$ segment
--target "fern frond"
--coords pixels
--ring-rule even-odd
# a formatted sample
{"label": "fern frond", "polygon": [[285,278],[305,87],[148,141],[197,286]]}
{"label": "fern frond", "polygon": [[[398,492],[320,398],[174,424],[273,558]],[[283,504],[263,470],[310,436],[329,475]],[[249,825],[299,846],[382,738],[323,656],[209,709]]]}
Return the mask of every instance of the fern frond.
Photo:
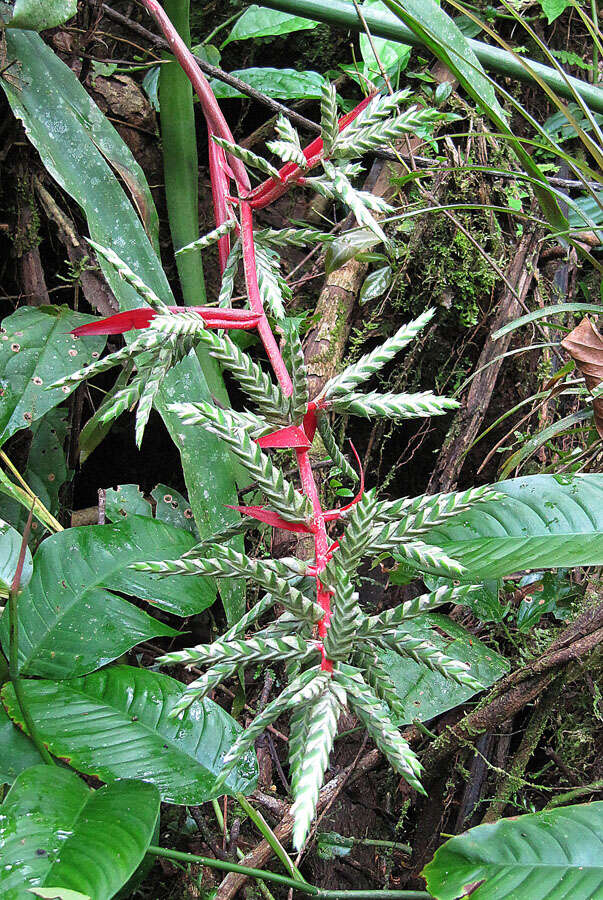
{"label": "fern frond", "polygon": [[285,301],[291,299],[291,291],[281,275],[279,261],[274,252],[266,247],[255,246],[256,267],[259,291],[264,306],[276,319],[281,320],[285,318]]}
{"label": "fern frond", "polygon": [[316,698],[310,707],[305,725],[305,750],[297,764],[298,768],[294,774],[295,792],[291,813],[294,817],[293,844],[298,851],[302,848],[315,814],[319,794],[324,778],[337,729],[337,724],[345,698],[345,692],[336,684],[332,682],[327,684],[322,694]]}
{"label": "fern frond", "polygon": [[226,265],[222,274],[222,278],[217,302],[219,307],[230,307],[235,285],[235,280],[242,254],[242,246],[241,242],[238,238],[233,245],[227,258]]}
{"label": "fern frond", "polygon": [[[462,564],[450,557],[438,547],[427,544],[421,541],[408,541],[404,540],[400,542],[392,542],[390,546],[395,548],[395,555],[415,564],[424,571],[431,572],[453,579],[457,579],[464,575],[466,570]],[[375,549],[380,546],[377,542]],[[390,547],[383,547],[384,550]]]}
{"label": "fern frond", "polygon": [[400,520],[404,517],[416,516],[421,515],[430,527],[435,527],[444,522],[449,518],[467,510],[477,503],[504,499],[505,495],[495,491],[487,486],[483,486],[462,491],[429,495],[423,495],[413,498],[406,498],[394,501],[382,501],[377,505],[376,514],[376,520],[385,522]]}
{"label": "fern frond", "polygon": [[[302,660],[318,653],[316,646],[294,635],[263,639],[254,635],[246,640],[235,639],[230,641],[218,640],[210,644],[199,645],[183,650],[169,652],[157,658],[157,662],[161,665],[176,663],[188,665],[199,663],[211,665],[225,663],[231,663],[241,667],[253,662],[267,662],[294,658]],[[194,691],[194,682],[187,687]]]}
{"label": "fern frond", "polygon": [[298,228],[290,227],[291,228],[275,229],[269,228],[259,229],[254,232],[256,242],[279,252],[284,245],[292,246],[301,248],[321,242],[333,241],[335,236],[330,233],[311,228],[303,227]]}
{"label": "fern frond", "polygon": [[232,419],[225,416],[224,411],[207,404],[197,403],[198,410],[203,409],[206,416],[205,427],[229,444],[233,452],[259,486],[276,511],[284,518],[290,521],[297,522],[309,520],[312,514],[312,508],[307,498],[301,494],[285,479],[281,470],[274,466],[269,458],[244,430],[232,429]]}
{"label": "fern frond", "polygon": [[162,383],[166,376],[172,360],[172,349],[169,347],[160,351],[158,361],[149,371],[147,377],[144,377],[143,388],[138,403],[135,422],[135,436],[136,446],[140,449],[145,430],[153,405]]}
{"label": "fern frond", "polygon": [[405,711],[399,697],[395,686],[377,653],[368,650],[360,655],[359,664],[363,671],[365,679],[376,695],[394,715],[397,720],[403,720],[405,716]]}
{"label": "fern frond", "polygon": [[354,392],[350,392],[343,397],[338,396],[328,401],[328,407],[334,411],[369,418],[375,416],[396,419],[402,419],[426,417],[443,414],[458,407],[459,403],[455,400],[435,395],[430,391],[411,394],[401,394],[369,392],[365,394]]}
{"label": "fern frond", "polygon": [[347,660],[352,650],[359,619],[361,614],[358,604],[358,595],[354,590],[353,585],[344,568],[335,566],[335,590],[331,602],[331,617],[324,641],[325,651],[329,659],[338,660]]}
{"label": "fern frond", "polygon": [[307,161],[302,150],[299,136],[289,120],[283,116],[279,116],[276,123],[276,130],[280,140],[266,142],[266,146],[268,150],[278,156],[284,162],[293,162],[304,170],[307,166]]}
{"label": "fern frond", "polygon": [[223,367],[230,371],[237,380],[242,390],[253,400],[261,414],[270,421],[276,421],[280,424],[286,420],[286,414],[288,407],[288,399],[284,397],[280,387],[245,353],[225,334],[222,338],[215,334],[216,340],[211,343],[210,355],[219,361]]}
{"label": "fern frond", "polygon": [[421,766],[416,756],[394,725],[383,703],[365,682],[360,671],[350,666],[344,666],[335,671],[333,677],[345,690],[350,704],[361,720],[377,746],[386,757],[392,766],[415,790],[424,795],[426,793],[419,780]]}
{"label": "fern frond", "polygon": [[463,605],[469,602],[472,595],[481,590],[481,585],[469,585],[451,586],[445,585],[435,590],[422,594],[393,608],[376,615],[364,619],[361,623],[358,630],[358,636],[368,636],[394,628],[404,621],[430,611],[448,603]]}
{"label": "fern frond", "polygon": [[[271,426],[262,418],[252,413],[235,411],[231,409],[219,409],[220,419],[227,427],[245,432],[255,440],[271,430]],[[213,420],[214,416],[213,412],[216,408],[206,401],[171,404],[170,409],[180,418],[185,425],[204,425]]]}
{"label": "fern frond", "polygon": [[411,107],[396,117],[385,119],[363,128],[359,128],[350,134],[343,133],[342,138],[337,144],[332,153],[332,158],[349,158],[361,156],[372,150],[380,148],[399,139],[404,134],[415,131],[441,118],[441,113],[433,109],[422,109],[415,107]]}
{"label": "fern frond", "polygon": [[371,127],[384,119],[396,114],[401,103],[410,97],[411,90],[407,88],[387,95],[379,94],[375,95],[360,114],[351,122],[342,134],[342,138],[346,140],[352,140],[355,133]]}
{"label": "fern frond", "polygon": [[245,634],[251,625],[258,621],[261,616],[270,609],[278,602],[278,598],[272,595],[267,593],[248,611],[222,635],[221,641],[230,641]]}
{"label": "fern frond", "polygon": [[404,325],[391,337],[373,351],[363,356],[355,363],[347,368],[341,373],[328,381],[321,392],[321,396],[329,398],[352,391],[357,385],[368,380],[389,362],[405,347],[410,343],[433,317],[436,310],[432,308],[423,313],[416,319]]}
{"label": "fern frond", "polygon": [[291,417],[293,424],[301,424],[307,411],[309,399],[308,376],[303,350],[297,329],[293,327],[289,331],[289,345],[291,364],[291,375],[293,388],[290,400],[291,404]]}

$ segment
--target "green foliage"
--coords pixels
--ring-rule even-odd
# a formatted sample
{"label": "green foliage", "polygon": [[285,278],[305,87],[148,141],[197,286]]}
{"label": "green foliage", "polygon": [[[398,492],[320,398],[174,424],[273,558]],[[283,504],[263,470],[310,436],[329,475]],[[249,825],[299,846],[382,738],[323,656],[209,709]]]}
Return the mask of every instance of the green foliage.
{"label": "green foliage", "polygon": [[[198,804],[225,792],[217,790],[216,781],[221,769],[222,758],[241,730],[231,717],[210,699],[194,703],[184,717],[175,720],[170,714],[179,705],[183,685],[168,676],[140,668],[124,666],[112,666],[81,678],[62,681],[28,680],[24,685],[27,707],[37,730],[54,756],[67,759],[77,771],[96,776],[106,783],[131,778],[149,782],[157,787],[163,800],[178,804]],[[226,782],[226,791],[230,793],[252,790],[258,774],[254,756],[241,756],[237,768]],[[12,719],[26,731],[12,685],[6,684],[2,690],[2,699]]]}
{"label": "green foliage", "polygon": [[571,896],[573,900],[586,900],[600,894],[602,882],[601,870],[603,811],[603,802],[594,802],[500,821],[494,824],[479,826],[446,842],[436,853],[434,858],[424,869],[428,889],[437,900],[454,900],[471,886],[480,885],[474,894],[481,900],[509,900],[516,897],[519,886],[523,897],[541,896],[544,889],[549,900],[559,900]]}
{"label": "green foliage", "polygon": [[[69,893],[62,894],[63,888],[100,900],[110,900],[135,871],[151,842],[159,814],[160,795],[153,785],[127,779],[92,792],[73,772],[61,768],[38,765],[30,768],[19,775],[4,801],[0,821],[0,850],[3,862],[0,872],[0,891],[7,900],[31,900],[30,887],[61,886],[59,895],[69,899]],[[58,897],[56,892],[46,896]]]}

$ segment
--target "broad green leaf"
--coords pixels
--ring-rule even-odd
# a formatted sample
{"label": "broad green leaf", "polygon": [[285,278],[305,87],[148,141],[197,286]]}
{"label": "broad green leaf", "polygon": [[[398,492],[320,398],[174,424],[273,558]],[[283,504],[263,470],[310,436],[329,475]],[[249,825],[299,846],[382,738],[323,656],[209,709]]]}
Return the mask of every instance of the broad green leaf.
{"label": "broad green leaf", "polygon": [[[380,61],[387,73],[391,75],[406,67],[411,53],[411,46],[396,42],[372,36],[372,41]],[[380,74],[379,66],[367,35],[361,32],[359,39],[360,51],[368,73],[372,76],[374,82]],[[364,0],[362,7],[366,10],[371,10],[381,13],[388,11],[382,0]]]}
{"label": "broad green leaf", "polygon": [[155,515],[158,520],[166,522],[176,527],[187,530],[198,539],[199,534],[194,521],[192,507],[184,496],[174,489],[159,483],[150,494],[156,502]]}
{"label": "broad green leaf", "polygon": [[[471,688],[460,685],[450,679],[392,651],[380,650],[379,654],[394,684],[405,714],[397,724],[407,724],[415,720],[424,721],[455,707],[471,698],[475,693]],[[413,635],[437,645],[446,655],[470,664],[470,673],[486,688],[509,671],[509,663],[500,655],[445,615],[433,613],[419,616],[403,623],[404,630]],[[442,632],[446,636],[442,638],[434,628]]]}
{"label": "broad green leaf", "polygon": [[11,784],[20,773],[32,766],[41,764],[43,761],[39,753],[29,738],[10,720],[3,707],[0,706],[0,784]]}
{"label": "broad green leaf", "polygon": [[[8,524],[0,519],[0,591],[7,593],[10,589],[16,573],[22,542],[22,535]],[[30,581],[33,573],[33,564],[31,554],[27,547],[20,582],[20,588],[24,589]]]}
{"label": "broad green leaf", "polygon": [[77,0],[16,0],[12,18],[9,23],[11,27],[40,31],[60,25],[77,14]]}
{"label": "broad green leaf", "polygon": [[371,272],[366,278],[362,286],[359,297],[359,302],[362,305],[381,296],[387,291],[391,284],[393,275],[391,267],[389,265]]}
{"label": "broad green leaf", "polygon": [[[138,643],[154,636],[176,634],[173,630],[114,593],[118,591],[146,600],[158,607],[184,616],[202,611],[211,604],[215,596],[212,582],[207,579],[158,578],[129,568],[131,563],[155,558],[176,558],[196,544],[192,534],[149,518],[135,516],[114,524],[71,528],[47,538],[35,554],[33,579],[19,598],[19,647],[22,674],[59,678],[67,678],[85,674],[115,659]],[[8,649],[8,622],[3,618],[0,622],[0,637],[4,648]]]}
{"label": "broad green leaf", "polygon": [[[158,218],[149,188],[143,173],[123,141],[86,92],[75,75],[35,33],[14,29],[7,32],[7,55],[21,64],[17,69],[19,84],[2,78],[1,83],[15,115],[22,121],[46,168],[59,185],[79,203],[86,216],[91,237],[101,245],[111,247],[166,303],[174,304],[173,296],[154,248],[158,250]],[[191,353],[181,364],[171,371],[161,388],[157,407],[180,452],[189,495],[198,526],[211,531],[238,519],[238,514],[226,506],[237,502],[232,460],[223,445],[204,429],[183,425],[180,419],[166,408],[171,404],[194,399],[210,399],[210,390],[198,359]],[[123,311],[141,305],[137,294],[103,259],[99,263]],[[222,593],[229,621],[235,621],[244,611],[244,595],[241,580],[234,579],[223,583]],[[212,376],[217,370],[213,361],[206,358],[207,375],[212,378],[211,391],[218,394],[225,389]],[[113,171],[121,176],[132,195],[144,228]]]}
{"label": "broad green leaf", "polygon": [[[263,68],[252,67],[247,69],[233,71],[231,74],[237,77],[250,86],[273,98],[280,99],[320,99],[325,79],[319,73],[312,71],[299,71],[292,69],[279,69],[267,67]],[[225,99],[236,98],[246,96],[235,88],[217,80],[212,80],[211,85],[213,92],[218,99]]]}
{"label": "broad green leaf", "polygon": [[64,306],[29,307],[24,306],[2,321],[0,349],[0,445],[19,430],[26,428],[64,400],[76,386],[48,389],[50,384],[92,362],[102,350],[106,340],[104,336],[76,338],[68,333],[77,326],[94,320],[94,318],[75,312]]}
{"label": "broad green leaf", "polygon": [[[25,468],[22,474],[25,481],[44,506],[54,515],[59,511],[59,493],[70,474],[66,461],[64,449],[67,432],[67,409],[56,407],[31,426],[32,438]],[[17,530],[22,531],[30,511],[23,505],[0,494],[0,515],[12,524]],[[37,544],[42,533],[35,518],[32,524],[31,542]]]}
{"label": "broad green leaf", "polygon": [[327,275],[344,265],[349,260],[380,243],[379,239],[369,228],[362,228],[353,230],[328,244],[325,259],[325,266]]}
{"label": "broad green leaf", "polygon": [[30,888],[28,892],[45,900],[93,900],[89,896],[76,891],[59,887],[54,888]]}
{"label": "broad green leaf", "polygon": [[[183,693],[183,685],[169,676],[127,666],[112,666],[85,677],[57,683],[43,680],[23,682],[28,709],[40,736],[55,756],[67,759],[75,769],[108,782],[123,778],[137,778],[157,785],[163,800],[179,804],[198,804],[225,792],[221,787],[216,794],[214,787],[225,754],[242,729],[223,709],[209,699],[194,703],[182,718],[169,718],[169,712]],[[253,754],[248,754],[226,782],[227,793],[250,792],[255,785],[258,768]],[[2,700],[12,718],[22,725],[12,686],[7,684],[2,691]]]}
{"label": "broad green leaf", "polygon": [[493,489],[505,495],[505,500],[482,502],[468,512],[451,518],[447,524],[431,530],[423,539],[444,548],[446,553],[461,562],[469,570],[465,580],[494,579],[526,569],[603,565],[603,474],[586,474],[566,476],[537,475],[503,481],[492,485]]}
{"label": "broad green leaf", "polygon": [[305,18],[269,9],[262,8],[254,4],[250,6],[236,22],[226,39],[221,46],[225,46],[232,41],[254,38],[277,36],[303,30],[313,29],[317,27],[318,22]]}
{"label": "broad green leaf", "polygon": [[433,859],[423,870],[429,892],[438,900],[450,900],[470,894],[472,900],[591,900],[603,896],[603,802],[594,802],[501,820],[493,824],[481,825],[447,841],[436,853]]}
{"label": "broad green leaf", "polygon": [[111,522],[118,522],[130,516],[139,516],[152,518],[152,509],[150,504],[144,497],[139,487],[134,484],[123,484],[114,489],[107,489],[105,497],[106,505],[106,519]]}
{"label": "broad green leaf", "polygon": [[[92,791],[73,771],[39,764],[21,773],[15,781],[1,807],[0,824],[0,893],[4,900],[31,900],[30,888],[45,887],[67,888],[98,900],[109,900],[129,878],[142,860],[150,843],[159,813],[160,800],[158,791],[152,784],[126,780]],[[45,894],[52,898],[58,894]]]}
{"label": "broad green leaf", "polygon": [[547,19],[547,23],[550,24],[558,18],[566,9],[571,7],[574,5],[573,0],[540,0],[540,4]]}

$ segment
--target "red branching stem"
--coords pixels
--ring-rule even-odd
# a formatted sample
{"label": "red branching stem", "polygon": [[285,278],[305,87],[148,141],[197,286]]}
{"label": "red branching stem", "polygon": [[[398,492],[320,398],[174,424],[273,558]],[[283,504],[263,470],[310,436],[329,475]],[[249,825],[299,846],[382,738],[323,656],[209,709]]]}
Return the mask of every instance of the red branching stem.
{"label": "red branching stem", "polygon": [[[223,149],[216,144],[213,139],[214,132],[210,124],[207,124],[209,165],[214,213],[216,227],[220,227],[231,217],[229,199],[229,180],[225,170],[226,161]],[[230,235],[226,234],[218,240],[218,250],[220,269],[221,274],[223,274],[230,251]]]}
{"label": "red branching stem", "polygon": [[[235,143],[233,137],[225,118],[206,78],[197,64],[193,55],[183,40],[160,4],[155,0],[142,0],[143,5],[158,24],[171,49],[190,81],[200,101],[206,121],[215,134],[231,143]],[[230,157],[230,164],[239,188],[242,192],[247,193],[251,186],[247,172],[241,161],[234,157]]]}
{"label": "red branching stem", "polygon": [[[281,197],[288,189],[308,172],[323,160],[323,142],[321,137],[317,137],[302,151],[308,163],[304,169],[291,162],[284,165],[279,171],[279,180],[274,178],[268,179],[258,186],[248,195],[248,199],[255,210],[265,207]],[[364,110],[372,98],[372,95],[366,98],[351,111],[339,120],[339,132],[344,129]]]}
{"label": "red branching stem", "polygon": [[272,367],[285,396],[290,396],[292,392],[292,382],[278,345],[265,314],[258,286],[253,229],[253,215],[250,205],[245,201],[240,202],[242,252],[244,272],[251,310],[261,316],[257,326],[258,332]]}

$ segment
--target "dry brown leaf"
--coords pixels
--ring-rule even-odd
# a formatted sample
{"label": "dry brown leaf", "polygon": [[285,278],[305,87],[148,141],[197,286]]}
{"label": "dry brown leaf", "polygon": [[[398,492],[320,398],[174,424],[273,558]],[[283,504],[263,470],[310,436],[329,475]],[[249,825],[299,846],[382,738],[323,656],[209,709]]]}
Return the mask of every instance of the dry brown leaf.
{"label": "dry brown leaf", "polygon": [[[572,332],[561,342],[563,347],[571,356],[584,377],[588,390],[592,392],[603,383],[603,338],[596,325],[587,315]],[[598,434],[603,438],[603,397],[593,400],[594,419]]]}

